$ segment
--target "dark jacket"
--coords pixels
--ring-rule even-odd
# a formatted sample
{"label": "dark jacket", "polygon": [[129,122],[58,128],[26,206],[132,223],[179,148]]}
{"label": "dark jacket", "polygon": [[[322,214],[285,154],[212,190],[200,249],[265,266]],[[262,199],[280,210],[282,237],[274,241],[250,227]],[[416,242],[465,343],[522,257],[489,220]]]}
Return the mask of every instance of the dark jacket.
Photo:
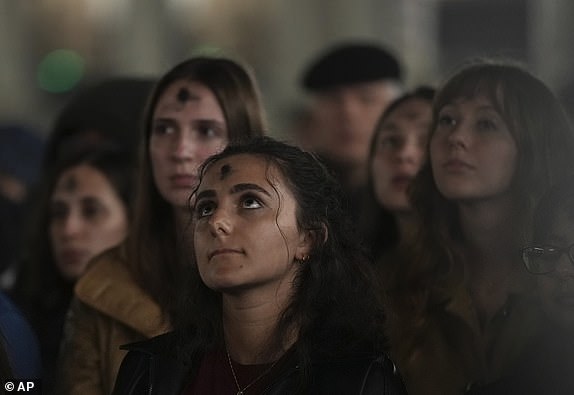
{"label": "dark jacket", "polygon": [[[182,352],[176,335],[172,332],[143,342],[134,343],[125,347],[130,351],[123,362],[115,384],[113,395],[180,395],[185,385],[195,372],[201,360],[202,351],[197,347],[189,352]],[[304,391],[309,394],[384,395],[393,395],[406,394],[402,381],[393,364],[384,354],[374,355],[361,354],[339,359],[319,360],[312,363],[312,381]],[[299,379],[298,366],[295,364],[277,377],[276,381],[265,391],[264,395],[295,395]]]}
{"label": "dark jacket", "polygon": [[526,350],[517,364],[510,374],[497,381],[481,387],[474,388],[467,393],[470,395],[502,395],[509,394],[532,395],[574,395],[574,341],[570,330],[553,327],[551,322],[546,321],[546,325]]}

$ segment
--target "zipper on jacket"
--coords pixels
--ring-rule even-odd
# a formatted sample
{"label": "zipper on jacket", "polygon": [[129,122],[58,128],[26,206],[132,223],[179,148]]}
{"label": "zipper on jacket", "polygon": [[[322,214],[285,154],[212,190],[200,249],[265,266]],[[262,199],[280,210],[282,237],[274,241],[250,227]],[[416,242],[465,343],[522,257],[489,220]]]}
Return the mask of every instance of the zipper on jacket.
{"label": "zipper on jacket", "polygon": [[149,380],[148,387],[148,395],[153,395],[153,390],[154,366],[154,360],[153,355],[149,355],[149,373],[148,380]]}

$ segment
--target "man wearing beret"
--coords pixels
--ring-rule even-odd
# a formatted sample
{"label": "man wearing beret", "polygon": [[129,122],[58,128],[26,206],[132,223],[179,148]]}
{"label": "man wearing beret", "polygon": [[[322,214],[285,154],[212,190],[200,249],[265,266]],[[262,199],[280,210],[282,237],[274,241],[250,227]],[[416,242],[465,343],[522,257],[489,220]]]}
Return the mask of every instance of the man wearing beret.
{"label": "man wearing beret", "polygon": [[303,144],[323,157],[336,173],[346,191],[345,205],[349,207],[353,216],[358,215],[356,203],[360,202],[367,182],[367,162],[370,142],[376,122],[389,103],[401,94],[401,70],[398,61],[388,52],[376,44],[359,42],[340,44],[328,50],[312,63],[304,73],[302,81],[303,88],[311,95],[312,102],[309,111],[308,126],[301,137]]}

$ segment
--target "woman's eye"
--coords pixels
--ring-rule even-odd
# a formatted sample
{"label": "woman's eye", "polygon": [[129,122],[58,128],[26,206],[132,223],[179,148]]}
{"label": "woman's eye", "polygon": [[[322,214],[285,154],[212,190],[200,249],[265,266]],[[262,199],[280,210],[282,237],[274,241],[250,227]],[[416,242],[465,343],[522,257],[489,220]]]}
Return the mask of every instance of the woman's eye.
{"label": "woman's eye", "polygon": [[199,128],[199,132],[203,137],[207,137],[210,138],[216,136],[216,132],[214,128],[209,126],[207,126]]}
{"label": "woman's eye", "polygon": [[479,130],[487,131],[492,130],[496,130],[497,128],[496,122],[490,119],[485,118],[483,119],[479,119],[477,122],[477,126]]}
{"label": "woman's eye", "polygon": [[393,135],[385,137],[381,140],[381,143],[382,147],[386,148],[390,148],[394,149],[398,148],[402,145],[403,141],[401,137]]}
{"label": "woman's eye", "polygon": [[199,122],[196,128],[199,134],[204,138],[211,138],[219,136],[221,133],[220,129],[221,129],[217,123],[213,121],[203,121]]}
{"label": "woman's eye", "polygon": [[242,207],[248,209],[253,209],[260,208],[262,207],[262,203],[257,198],[248,196],[242,199]]}
{"label": "woman's eye", "polygon": [[456,124],[456,122],[455,118],[447,114],[442,114],[440,115],[439,115],[437,124],[440,126],[452,126]]}
{"label": "woman's eye", "polygon": [[92,219],[96,217],[101,214],[104,210],[101,204],[97,202],[91,201],[84,203],[82,207],[82,215],[83,217],[88,219]]}
{"label": "woman's eye", "polygon": [[208,216],[212,214],[214,210],[214,204],[211,202],[203,202],[198,204],[197,204],[195,212],[197,217],[198,218],[202,218]]}
{"label": "woman's eye", "polygon": [[174,130],[173,126],[170,125],[165,123],[156,123],[153,128],[152,132],[157,135],[163,135],[168,134],[173,132]]}

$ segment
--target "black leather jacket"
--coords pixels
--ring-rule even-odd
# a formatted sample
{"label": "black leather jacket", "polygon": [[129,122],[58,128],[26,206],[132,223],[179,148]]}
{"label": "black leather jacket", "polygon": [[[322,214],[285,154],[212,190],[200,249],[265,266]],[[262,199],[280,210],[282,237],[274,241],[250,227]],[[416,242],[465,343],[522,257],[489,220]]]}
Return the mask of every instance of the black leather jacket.
{"label": "black leather jacket", "polygon": [[[170,333],[145,341],[125,346],[130,351],[122,363],[112,395],[180,395],[187,381],[197,367],[202,354],[200,350],[186,354],[195,356],[182,359],[175,334]],[[345,358],[315,361],[312,367],[313,375],[312,382],[305,390],[306,394],[382,395],[402,395],[406,393],[403,383],[393,364],[384,354],[374,355],[363,354]],[[281,373],[275,382],[265,391],[263,395],[292,395],[297,393],[298,375],[298,368],[296,364]]]}

